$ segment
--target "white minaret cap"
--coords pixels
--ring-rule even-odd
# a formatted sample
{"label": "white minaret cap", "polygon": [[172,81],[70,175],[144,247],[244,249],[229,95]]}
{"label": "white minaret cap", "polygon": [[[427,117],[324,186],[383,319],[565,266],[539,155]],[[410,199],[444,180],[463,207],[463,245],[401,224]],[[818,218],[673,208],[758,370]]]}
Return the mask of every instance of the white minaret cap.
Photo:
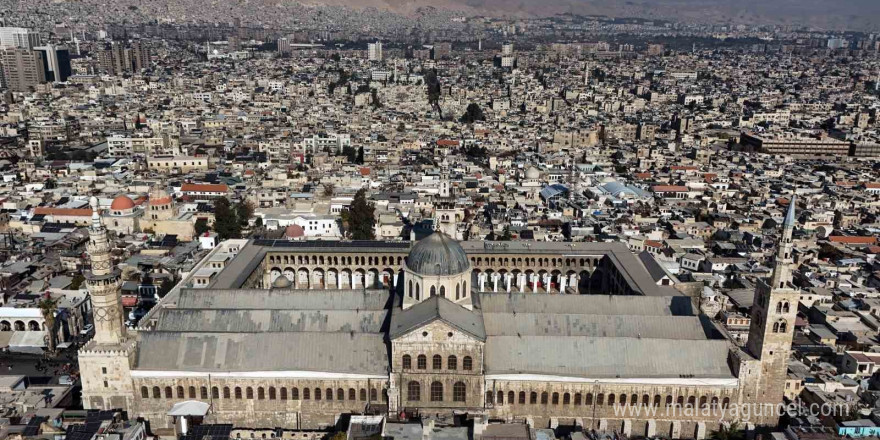
{"label": "white minaret cap", "polygon": [[92,211],[92,217],[93,223],[98,224],[100,221],[98,210],[99,205],[98,198],[94,196],[92,196],[89,201]]}

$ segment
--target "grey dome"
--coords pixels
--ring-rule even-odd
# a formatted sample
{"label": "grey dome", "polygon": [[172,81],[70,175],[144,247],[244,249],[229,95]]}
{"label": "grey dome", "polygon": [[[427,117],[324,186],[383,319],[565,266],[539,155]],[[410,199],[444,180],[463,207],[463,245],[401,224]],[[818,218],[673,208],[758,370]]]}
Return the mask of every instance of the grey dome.
{"label": "grey dome", "polygon": [[272,282],[272,288],[289,288],[292,286],[292,282],[285,276],[283,274],[279,276]]}
{"label": "grey dome", "polygon": [[430,276],[459,274],[469,269],[469,261],[466,254],[458,242],[441,232],[436,232],[417,242],[410,252],[406,264],[408,268],[417,274]]}

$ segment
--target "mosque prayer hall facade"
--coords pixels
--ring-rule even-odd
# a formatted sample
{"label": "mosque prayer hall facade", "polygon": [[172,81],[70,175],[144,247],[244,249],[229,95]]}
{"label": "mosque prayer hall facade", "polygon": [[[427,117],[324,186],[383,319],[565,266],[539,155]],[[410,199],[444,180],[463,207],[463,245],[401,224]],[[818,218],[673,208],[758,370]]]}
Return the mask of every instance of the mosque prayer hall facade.
{"label": "mosque prayer hall facade", "polygon": [[619,243],[458,242],[438,231],[417,242],[302,242],[242,240],[227,264],[205,287],[173,290],[132,331],[122,325],[118,271],[110,260],[107,231],[96,212],[90,230],[89,251],[93,270],[86,276],[95,311],[96,335],[80,351],[84,406],[91,409],[123,409],[160,427],[174,423],[167,413],[177,402],[198,401],[210,405],[206,421],[246,427],[318,428],[332,425],[341,414],[459,414],[544,427],[565,424],[626,434],[701,439],[723,422],[774,426],[779,418],[768,411],[737,421],[733,406],[781,404],[799,294],[791,282],[793,202],[785,220],[772,277],[756,288],[748,345],[740,348],[699,313],[689,297],[655,280],[644,261]]}

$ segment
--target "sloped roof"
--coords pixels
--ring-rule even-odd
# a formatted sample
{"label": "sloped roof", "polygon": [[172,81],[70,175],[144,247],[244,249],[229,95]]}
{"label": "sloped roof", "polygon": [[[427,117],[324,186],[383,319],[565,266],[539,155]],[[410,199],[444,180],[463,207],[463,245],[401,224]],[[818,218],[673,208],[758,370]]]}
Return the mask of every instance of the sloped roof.
{"label": "sloped roof", "polygon": [[436,320],[440,320],[451,326],[464,332],[479,340],[485,340],[486,336],[483,320],[479,313],[467,309],[439,296],[433,296],[405,310],[397,308],[393,310],[389,334],[390,339],[395,339]]}

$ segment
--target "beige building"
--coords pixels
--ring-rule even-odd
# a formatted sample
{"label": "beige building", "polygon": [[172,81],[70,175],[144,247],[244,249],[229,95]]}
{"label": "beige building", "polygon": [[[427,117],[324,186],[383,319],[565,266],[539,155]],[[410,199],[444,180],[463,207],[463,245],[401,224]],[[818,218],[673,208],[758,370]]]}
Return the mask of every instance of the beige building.
{"label": "beige building", "polygon": [[3,86],[15,92],[28,92],[38,85],[46,82],[45,73],[43,67],[44,61],[42,52],[21,48],[5,48],[0,51],[0,66],[2,66],[3,80]]}
{"label": "beige building", "polygon": [[634,435],[703,438],[722,421],[774,425],[778,416],[766,411],[745,419],[731,409],[781,403],[799,293],[791,285],[791,233],[795,222],[792,202],[772,277],[757,289],[747,347],[740,347],[700,317],[690,298],[654,282],[643,263],[621,244],[516,242],[505,243],[457,242],[438,232],[412,245],[405,242],[354,242],[332,243],[255,240],[214,251],[235,254],[203,289],[184,288],[170,294],[142,320],[136,335],[128,336],[109,312],[118,310],[118,276],[108,272],[105,231],[98,221],[91,227],[90,252],[94,268],[88,285],[104,320],[80,354],[85,408],[123,408],[149,419],[157,428],[171,423],[166,414],[175,404],[191,399],[211,404],[206,421],[248,427],[314,428],[333,425],[340,414],[469,414],[509,421],[527,421],[536,427],[569,424]]}

